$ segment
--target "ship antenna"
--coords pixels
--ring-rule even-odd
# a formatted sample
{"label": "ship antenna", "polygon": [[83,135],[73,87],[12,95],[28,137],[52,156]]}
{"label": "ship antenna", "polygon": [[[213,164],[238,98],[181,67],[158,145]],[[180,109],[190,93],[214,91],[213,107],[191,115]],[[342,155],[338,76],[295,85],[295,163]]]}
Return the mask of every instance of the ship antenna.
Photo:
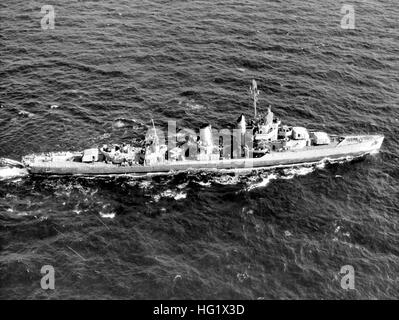
{"label": "ship antenna", "polygon": [[255,80],[253,78],[252,83],[252,85],[249,90],[250,90],[251,97],[253,98],[254,114],[255,119],[257,116],[257,103],[259,94],[259,90],[257,88],[257,84]]}

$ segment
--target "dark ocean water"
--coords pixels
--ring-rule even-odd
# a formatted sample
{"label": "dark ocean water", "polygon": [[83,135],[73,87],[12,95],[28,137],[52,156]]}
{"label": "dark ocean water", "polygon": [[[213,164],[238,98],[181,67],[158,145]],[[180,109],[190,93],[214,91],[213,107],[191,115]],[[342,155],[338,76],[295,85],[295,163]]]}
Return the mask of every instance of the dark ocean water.
{"label": "dark ocean water", "polygon": [[[260,107],[272,105],[274,112],[287,123],[302,125],[334,133],[383,133],[386,138],[380,153],[358,161],[246,174],[188,173],[137,180],[130,178],[31,178],[21,175],[17,169],[0,168],[0,297],[8,299],[84,298],[169,299],[181,298],[268,299],[348,298],[368,299],[399,298],[399,4],[397,0],[375,1],[351,1],[355,8],[356,30],[345,30],[340,27],[342,1],[260,1],[126,1],[51,1],[56,13],[55,30],[41,30],[41,1],[3,0],[0,5],[0,157],[17,159],[32,152],[79,150],[102,143],[126,141],[143,137],[152,117],[158,126],[165,127],[168,120],[177,120],[180,127],[196,128],[209,121],[217,128],[226,128],[242,113],[252,115],[247,92],[251,79],[257,78],[261,92]],[[43,291],[40,286],[40,269],[44,264],[55,267],[55,290]],[[353,265],[355,272],[355,290],[346,291],[341,288],[339,271],[343,265]]]}

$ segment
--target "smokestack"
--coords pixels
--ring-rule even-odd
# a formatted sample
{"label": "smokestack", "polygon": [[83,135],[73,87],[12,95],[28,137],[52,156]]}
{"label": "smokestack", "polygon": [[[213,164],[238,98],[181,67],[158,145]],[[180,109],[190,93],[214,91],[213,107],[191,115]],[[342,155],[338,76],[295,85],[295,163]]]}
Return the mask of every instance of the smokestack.
{"label": "smokestack", "polygon": [[210,124],[209,124],[201,129],[200,130],[200,138],[204,146],[212,146],[213,144],[212,133],[212,129]]}
{"label": "smokestack", "polygon": [[246,122],[245,117],[242,113],[239,118],[237,120],[237,128],[240,129],[241,133],[241,134],[245,134],[246,130]]}

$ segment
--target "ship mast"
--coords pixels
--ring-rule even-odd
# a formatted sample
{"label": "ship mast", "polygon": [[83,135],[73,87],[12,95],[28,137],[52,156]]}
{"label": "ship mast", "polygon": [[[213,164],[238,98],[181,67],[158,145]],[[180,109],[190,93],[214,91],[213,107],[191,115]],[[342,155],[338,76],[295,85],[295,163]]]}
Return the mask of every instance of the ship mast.
{"label": "ship mast", "polygon": [[151,119],[153,127],[154,133],[154,141],[157,145],[159,141],[157,134],[155,126],[154,121],[155,120]]}
{"label": "ship mast", "polygon": [[159,143],[159,139],[158,137],[157,130],[155,128],[154,119],[151,119],[152,125],[153,131],[154,129],[154,133],[153,137],[154,137],[153,143],[155,147],[158,147]]}
{"label": "ship mast", "polygon": [[259,90],[257,88],[257,84],[255,80],[253,78],[252,83],[252,85],[249,90],[250,90],[251,98],[253,99],[254,113],[254,118],[258,117],[257,116],[257,103],[259,94]]}

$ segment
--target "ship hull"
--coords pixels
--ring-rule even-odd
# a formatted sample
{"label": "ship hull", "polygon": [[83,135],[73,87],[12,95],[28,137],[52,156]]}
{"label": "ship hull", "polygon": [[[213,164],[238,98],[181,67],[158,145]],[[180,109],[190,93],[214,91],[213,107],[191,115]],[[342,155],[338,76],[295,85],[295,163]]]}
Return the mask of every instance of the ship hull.
{"label": "ship hull", "polygon": [[245,169],[296,165],[306,163],[318,162],[324,160],[332,160],[343,159],[349,157],[357,157],[373,153],[378,152],[383,141],[384,137],[380,135],[362,136],[361,142],[353,144],[339,145],[331,147],[327,146],[316,148],[308,148],[304,150],[300,150],[269,153],[259,158],[247,158],[205,161],[188,160],[184,161],[166,161],[162,163],[153,165],[140,165],[126,166],[102,163],[83,163],[66,161],[48,162],[35,162],[28,164],[28,170],[31,174],[46,175],[114,175],[160,173],[175,172],[193,170]]}

